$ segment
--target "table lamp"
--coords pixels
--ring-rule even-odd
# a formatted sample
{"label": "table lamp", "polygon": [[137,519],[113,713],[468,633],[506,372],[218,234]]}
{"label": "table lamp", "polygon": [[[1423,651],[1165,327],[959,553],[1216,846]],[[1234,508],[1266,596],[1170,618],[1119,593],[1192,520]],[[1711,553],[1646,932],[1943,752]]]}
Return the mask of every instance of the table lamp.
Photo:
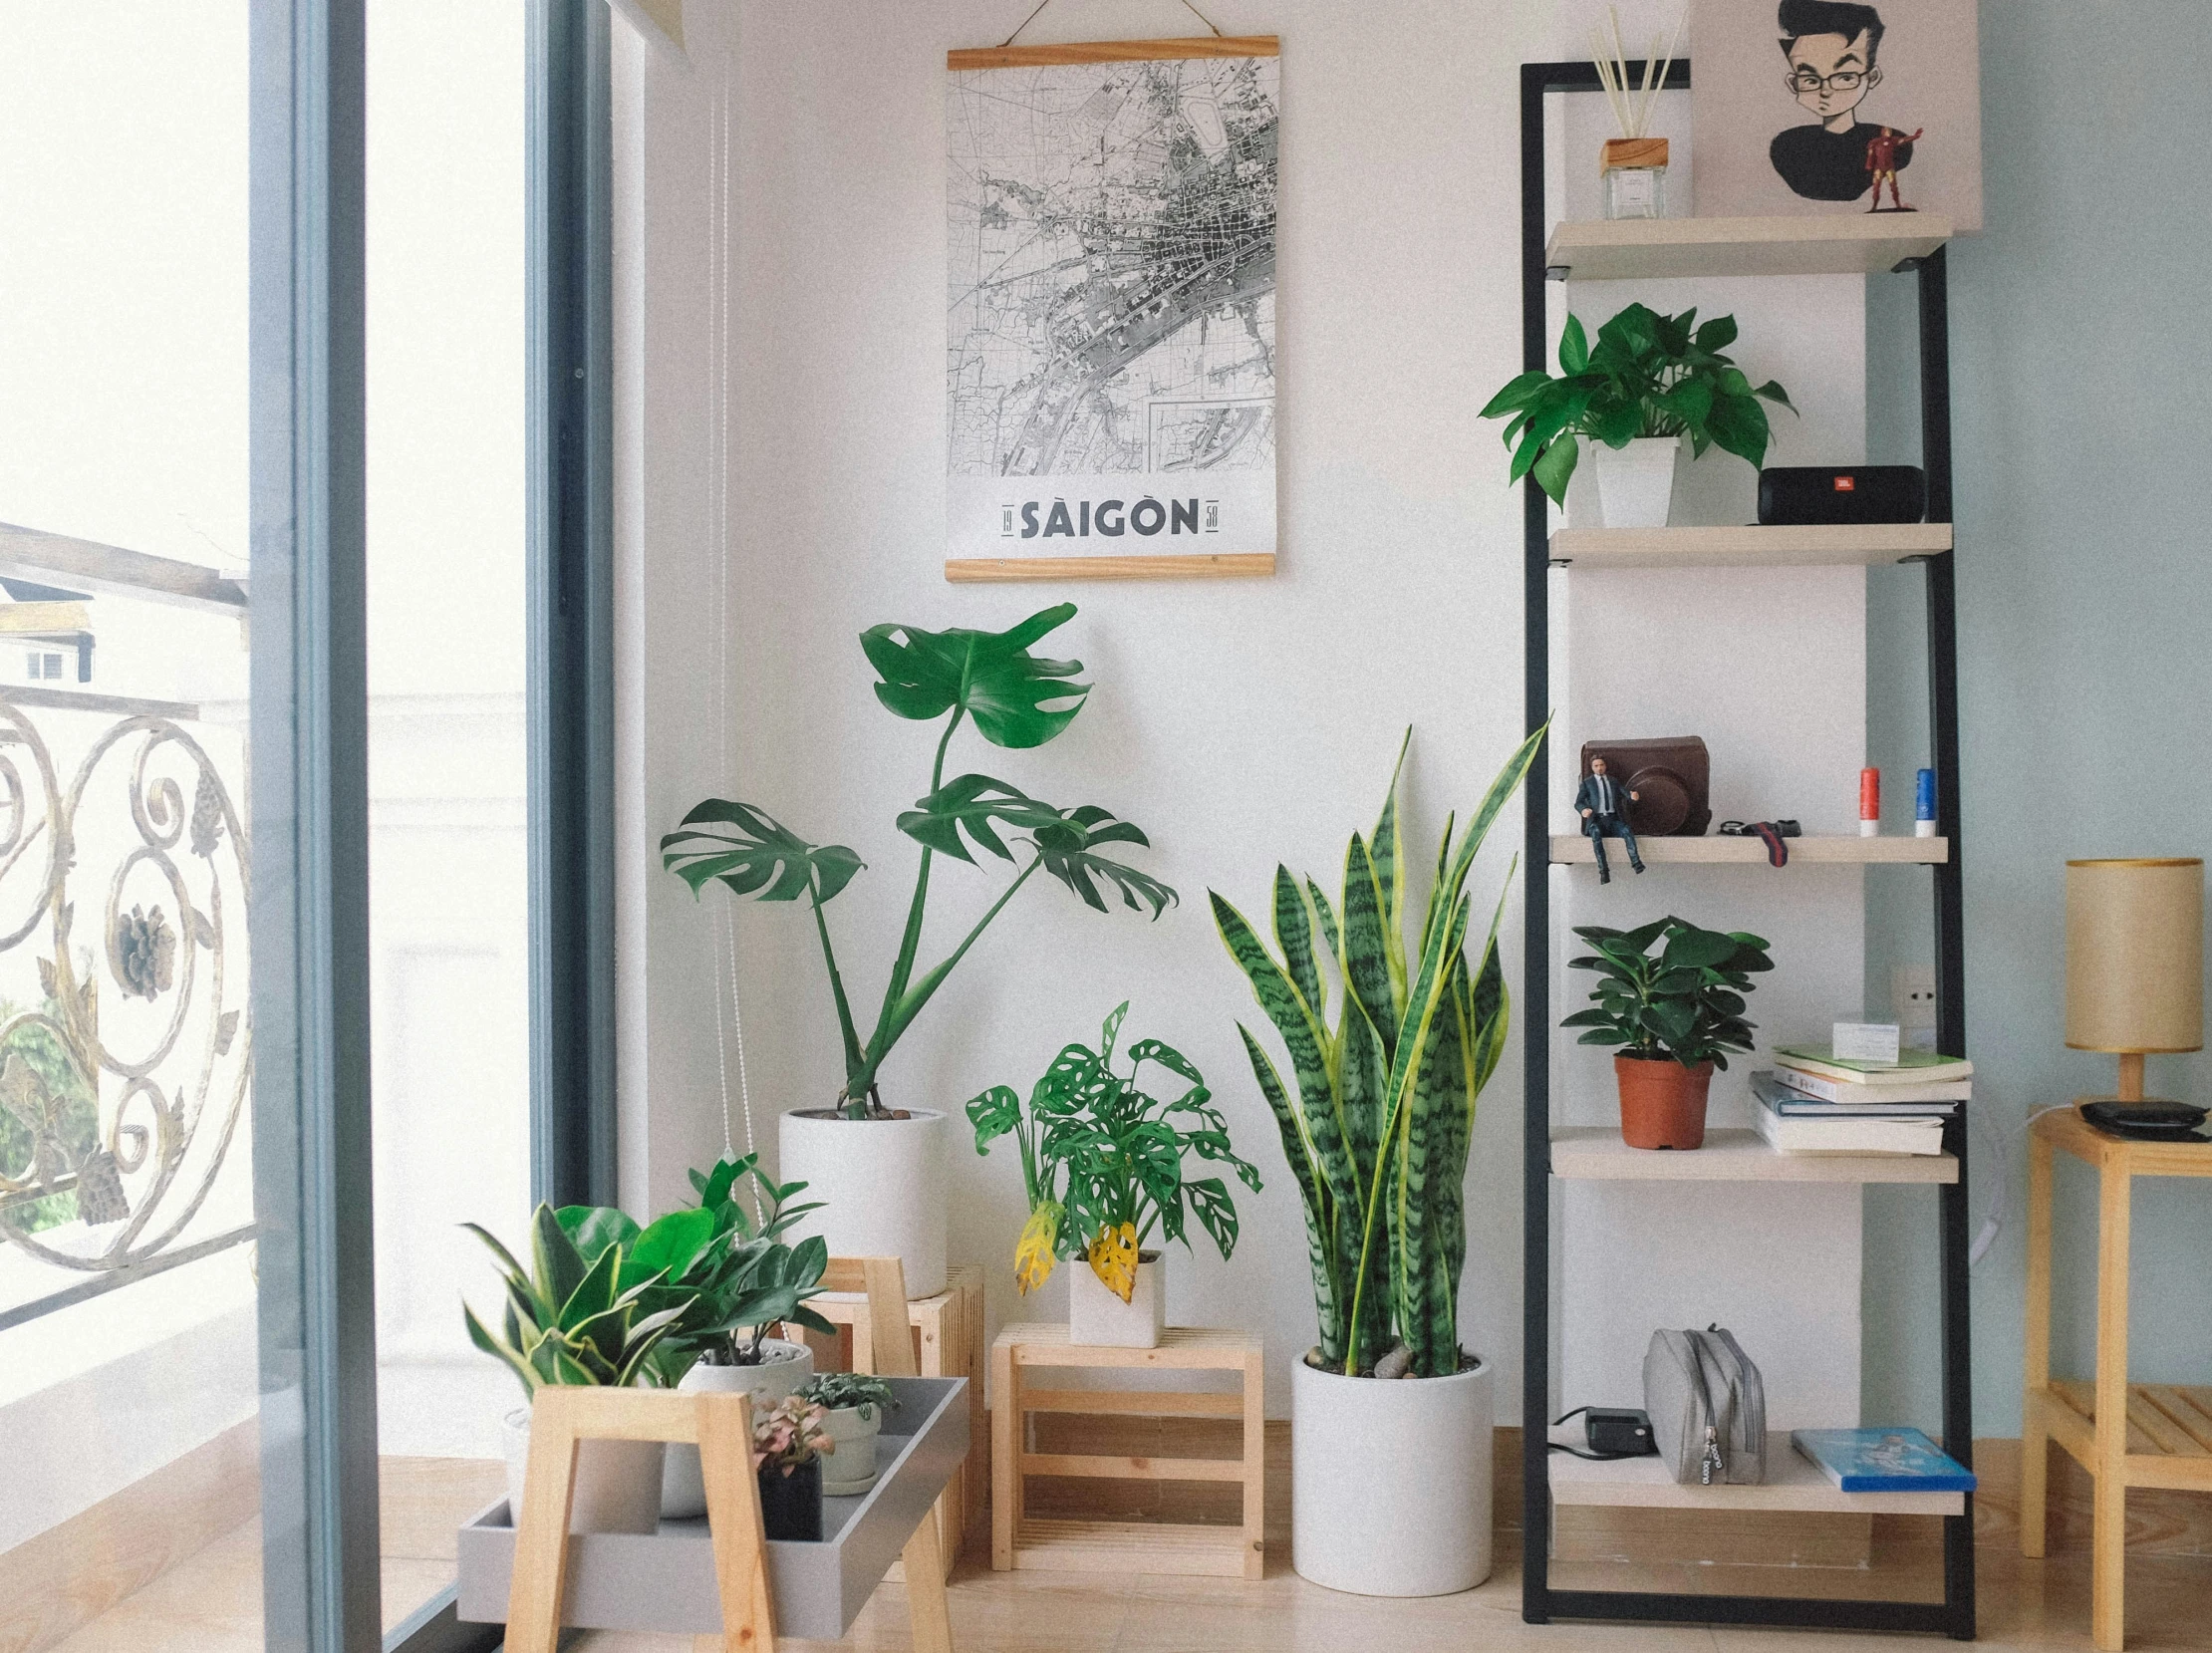
{"label": "table lamp", "polygon": [[2199,1051],[2203,1046],[2203,862],[2191,859],[2071,859],[2067,865],[2067,998],[2065,1043],[2071,1048],[2118,1054],[2118,1102],[2144,1102],[2144,1054]]}

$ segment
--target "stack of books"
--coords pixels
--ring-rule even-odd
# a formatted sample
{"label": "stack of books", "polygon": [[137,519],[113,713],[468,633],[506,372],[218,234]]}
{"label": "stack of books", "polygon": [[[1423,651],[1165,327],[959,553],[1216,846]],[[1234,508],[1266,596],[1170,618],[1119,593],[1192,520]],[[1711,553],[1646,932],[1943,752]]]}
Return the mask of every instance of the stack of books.
{"label": "stack of books", "polygon": [[1751,1075],[1758,1129],[1778,1152],[1800,1154],[1854,1154],[1935,1155],[1942,1151],[1943,1124],[1970,1099],[1972,1063],[1926,1051],[1903,1050],[1894,1064],[1837,1058],[1829,1047],[1792,1046],[1777,1049],[1777,1068]]}

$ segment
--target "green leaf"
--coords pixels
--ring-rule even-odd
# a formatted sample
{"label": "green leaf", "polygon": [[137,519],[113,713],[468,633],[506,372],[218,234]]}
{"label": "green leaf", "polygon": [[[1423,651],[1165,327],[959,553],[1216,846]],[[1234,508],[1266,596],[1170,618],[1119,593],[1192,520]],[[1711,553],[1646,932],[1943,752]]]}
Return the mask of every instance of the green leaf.
{"label": "green leaf", "polygon": [[1239,1233],[1239,1220],[1232,1200],[1221,1178],[1209,1178],[1182,1184],[1182,1194],[1226,1260],[1232,1255]]}
{"label": "green leaf", "polygon": [[973,1128],[976,1153],[987,1156],[987,1144],[1015,1129],[1019,1121],[1020,1105],[1018,1095],[1010,1088],[1002,1085],[992,1087],[972,1098],[966,1104],[966,1111]]}
{"label": "green leaf", "polygon": [[656,1273],[665,1273],[671,1281],[680,1280],[717,1232],[717,1220],[713,1212],[700,1207],[672,1213],[656,1221],[641,1234],[623,1264],[623,1281],[626,1288]]}
{"label": "green leaf", "polygon": [[1027,647],[1073,617],[1076,606],[1063,603],[1034,615],[1001,634],[957,628],[935,633],[904,625],[882,624],[861,634],[862,648],[881,678],[875,692],[885,706],[901,717],[927,721],[957,707],[968,714],[987,741],[1003,747],[1035,747],[1055,737],[1079,711],[1091,686],[1069,682],[1083,670],[1080,663],[1037,659]]}
{"label": "green leaf", "polygon": [[993,828],[993,820],[1030,833],[1060,821],[1061,812],[992,777],[972,773],[960,776],[917,802],[915,809],[897,816],[899,830],[934,850],[972,864],[973,860],[962,838],[963,830],[976,845],[1009,862],[1014,857]]}
{"label": "green leaf", "polygon": [[556,1219],[583,1257],[595,1261],[609,1246],[626,1247],[635,1241],[640,1232],[638,1225],[618,1209],[610,1207],[569,1206],[555,1211]]}
{"label": "green leaf", "polygon": [[541,1203],[533,1215],[532,1226],[533,1278],[549,1304],[558,1309],[570,1300],[588,1272],[590,1266],[561,1227],[551,1206]]}
{"label": "green leaf", "polygon": [[1712,318],[1696,331],[1695,342],[1701,350],[1712,352],[1723,351],[1738,338],[1738,325],[1733,315]]}
{"label": "green leaf", "polygon": [[1099,844],[1123,842],[1149,846],[1149,841],[1138,828],[1094,804],[1066,812],[1054,823],[1032,834],[1044,870],[1099,913],[1108,910],[1095,881],[1101,878],[1120,891],[1124,905],[1132,910],[1150,909],[1155,919],[1179,899],[1173,889],[1128,865],[1094,853]]}
{"label": "green leaf", "polygon": [[[810,894],[818,903],[833,899],[865,865],[852,850],[842,845],[812,846],[756,808],[730,800],[708,799],[696,806],[661,844],[665,867],[682,877],[696,895],[710,879],[722,882],[739,895],[757,895],[764,901],[791,901]],[[702,830],[708,824],[734,827],[730,833]]]}
{"label": "green leaf", "polygon": [[1558,505],[1564,506],[1569,482],[1578,462],[1578,443],[1572,434],[1563,434],[1553,439],[1534,461],[1529,471],[1543,491]]}
{"label": "green leaf", "polygon": [[1558,359],[1561,370],[1568,375],[1580,375],[1588,366],[1590,353],[1586,335],[1581,321],[1570,313],[1564,325],[1558,351]]}

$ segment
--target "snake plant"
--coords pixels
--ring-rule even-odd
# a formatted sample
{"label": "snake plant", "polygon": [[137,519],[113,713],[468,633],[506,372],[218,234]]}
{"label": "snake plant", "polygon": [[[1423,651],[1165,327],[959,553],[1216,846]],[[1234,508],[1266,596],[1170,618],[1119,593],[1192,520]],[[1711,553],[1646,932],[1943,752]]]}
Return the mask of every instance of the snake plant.
{"label": "snake plant", "polygon": [[[493,1236],[475,1224],[464,1225],[487,1244],[504,1271],[506,1295],[501,1337],[495,1337],[464,1303],[465,1326],[474,1345],[508,1365],[531,1396],[540,1385],[631,1386],[641,1382],[651,1356],[691,1304],[689,1298],[641,1315],[640,1299],[685,1265],[706,1237],[682,1235],[680,1225],[666,1231],[675,1247],[666,1260],[632,1282],[621,1280],[626,1248],[607,1241],[588,1260],[547,1204],[539,1205],[531,1224],[531,1265],[526,1269]],[[649,1229],[654,1251],[666,1251],[668,1242]]]}
{"label": "snake plant", "polygon": [[[1279,960],[1233,904],[1210,892],[1219,932],[1288,1053],[1294,1090],[1247,1027],[1238,1024],[1257,1082],[1274,1115],[1304,1209],[1320,1333],[1319,1364],[1352,1376],[1405,1371],[1416,1377],[1448,1376],[1462,1369],[1456,1305],[1466,1250],[1464,1182],[1477,1100],[1505,1048],[1510,1008],[1496,942],[1503,887],[1476,964],[1466,956],[1474,901],[1465,888],[1485,834],[1535,758],[1546,731],[1539,729],[1508,760],[1458,839],[1447,819],[1414,952],[1407,952],[1408,866],[1400,834],[1397,797],[1405,744],[1372,837],[1349,840],[1339,904],[1278,864],[1272,888],[1272,924]],[[1330,1025],[1329,974],[1342,982],[1343,1001]]]}
{"label": "snake plant", "polygon": [[[974,772],[946,779],[947,751],[965,720],[989,743],[1004,748],[1036,748],[1058,735],[1085,704],[1091,685],[1074,682],[1082,663],[1035,658],[1028,648],[1074,616],[1075,605],[1062,603],[997,634],[957,628],[935,633],[894,623],[863,632],[860,646],[877,673],[876,698],[895,715],[920,722],[944,718],[928,793],[896,819],[897,828],[920,845],[919,865],[902,938],[872,1032],[862,1039],[822,909],[864,868],[858,855],[846,845],[813,845],[751,805],[724,799],[702,801],[661,842],[664,864],[698,894],[709,881],[770,902],[808,901],[824,960],[841,1034],[846,1078],[834,1104],[848,1118],[886,1117],[877,1089],[879,1071],[901,1037],[974,943],[1031,876],[1041,870],[1098,913],[1108,911],[1099,881],[1118,891],[1125,907],[1159,916],[1177,894],[1155,878],[1097,851],[1117,844],[1150,845],[1143,831],[1097,804],[1064,809],[1029,796],[1007,782]],[[917,974],[934,860],[940,854],[974,865],[970,844],[1011,865],[1018,859],[1000,832],[1022,845],[1024,863],[1011,882],[942,962]]]}

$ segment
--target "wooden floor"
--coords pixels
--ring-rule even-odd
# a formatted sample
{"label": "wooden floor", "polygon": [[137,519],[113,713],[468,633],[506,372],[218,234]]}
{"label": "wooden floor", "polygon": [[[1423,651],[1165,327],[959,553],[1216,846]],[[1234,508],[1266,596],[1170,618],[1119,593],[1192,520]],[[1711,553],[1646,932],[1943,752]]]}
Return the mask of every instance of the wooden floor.
{"label": "wooden floor", "polygon": [[[1941,1643],[1925,1638],[1686,1627],[1524,1625],[1520,1618],[1519,1533],[1502,1531],[1499,1564],[1490,1582],[1463,1595],[1410,1601],[1347,1596],[1307,1584],[1288,1567],[1288,1465],[1270,1466],[1267,1571],[1262,1580],[991,1573],[985,1543],[970,1545],[950,1589],[956,1645],[966,1653],[1464,1653],[1470,1650],[1621,1650],[1626,1653],[1885,1653]],[[254,1521],[219,1539],[58,1645],[62,1653],[261,1653],[259,1525]],[[2020,1558],[2011,1522],[1999,1520],[1978,1552],[1981,1645],[1998,1653],[2088,1648],[2089,1574],[2085,1544],[2037,1563]],[[1870,1569],[1580,1562],[1553,1571],[1562,1586],[1778,1594],[1929,1594],[1934,1589],[1934,1549],[1884,1533]],[[497,1486],[498,1466],[415,1460],[386,1465],[386,1618],[395,1623],[450,1574],[451,1526]],[[2212,1554],[2130,1554],[2126,1563],[2129,1653],[2212,1652]],[[903,1589],[885,1584],[842,1645],[780,1640],[782,1653],[815,1653],[835,1645],[879,1653],[910,1646]],[[599,1633],[576,1638],[568,1653],[694,1653],[690,1638]]]}

